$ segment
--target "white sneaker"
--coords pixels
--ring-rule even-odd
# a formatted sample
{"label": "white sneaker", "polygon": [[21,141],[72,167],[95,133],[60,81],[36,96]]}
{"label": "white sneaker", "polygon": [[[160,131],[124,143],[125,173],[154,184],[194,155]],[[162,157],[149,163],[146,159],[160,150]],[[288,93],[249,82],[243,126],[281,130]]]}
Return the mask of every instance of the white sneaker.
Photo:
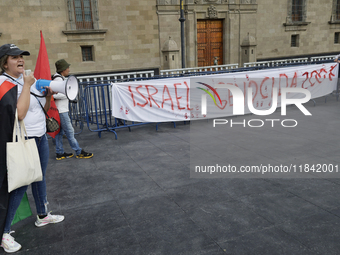
{"label": "white sneaker", "polygon": [[35,226],[40,227],[44,226],[51,223],[58,223],[64,220],[64,216],[60,215],[51,215],[49,212],[48,214],[45,218],[41,219],[37,216],[37,220],[35,222]]}
{"label": "white sneaker", "polygon": [[12,253],[16,252],[21,249],[22,246],[14,240],[14,238],[10,235],[11,231],[10,233],[7,233],[3,234],[2,238],[1,247],[3,247],[6,253]]}

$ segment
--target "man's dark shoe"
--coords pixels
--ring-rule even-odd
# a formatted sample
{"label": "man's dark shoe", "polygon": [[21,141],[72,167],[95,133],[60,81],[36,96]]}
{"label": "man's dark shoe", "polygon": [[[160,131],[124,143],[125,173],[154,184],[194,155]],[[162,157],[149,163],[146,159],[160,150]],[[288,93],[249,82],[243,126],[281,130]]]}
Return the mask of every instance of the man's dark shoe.
{"label": "man's dark shoe", "polygon": [[65,153],[65,152],[62,154],[58,154],[57,152],[56,157],[57,160],[61,160],[66,158],[70,158],[74,156],[74,154],[72,153]]}
{"label": "man's dark shoe", "polygon": [[93,157],[93,153],[88,153],[83,150],[82,150],[80,154],[75,157],[78,158],[85,158],[85,159]]}

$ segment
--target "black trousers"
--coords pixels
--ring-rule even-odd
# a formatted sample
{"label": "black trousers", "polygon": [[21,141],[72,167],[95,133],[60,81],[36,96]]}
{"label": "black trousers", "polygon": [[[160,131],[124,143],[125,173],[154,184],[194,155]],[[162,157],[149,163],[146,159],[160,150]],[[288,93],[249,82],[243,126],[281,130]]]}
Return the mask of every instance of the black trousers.
{"label": "black trousers", "polygon": [[7,176],[3,179],[3,183],[0,186],[0,236],[2,239],[3,232],[4,230],[7,213],[9,199],[8,186],[7,180]]}

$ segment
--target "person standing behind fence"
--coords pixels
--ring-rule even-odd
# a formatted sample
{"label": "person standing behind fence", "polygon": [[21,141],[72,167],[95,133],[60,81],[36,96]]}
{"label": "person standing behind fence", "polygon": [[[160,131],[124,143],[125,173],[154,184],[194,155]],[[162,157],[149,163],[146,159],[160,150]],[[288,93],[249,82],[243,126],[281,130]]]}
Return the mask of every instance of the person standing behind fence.
{"label": "person standing behind fence", "polygon": [[[56,135],[55,139],[56,143],[56,159],[60,160],[73,157],[75,155],[72,153],[66,153],[63,148],[63,135],[65,134],[71,147],[76,153],[76,158],[89,158],[93,157],[93,153],[89,153],[84,151],[79,145],[78,141],[74,138],[74,131],[69,115],[69,101],[65,94],[57,93],[59,94],[54,95],[55,102],[59,112],[60,118],[60,132]],[[56,73],[52,76],[52,80],[58,80],[62,81],[66,79],[64,78],[69,75],[70,70],[69,68],[70,64],[63,59],[59,59],[55,64],[56,68]]]}

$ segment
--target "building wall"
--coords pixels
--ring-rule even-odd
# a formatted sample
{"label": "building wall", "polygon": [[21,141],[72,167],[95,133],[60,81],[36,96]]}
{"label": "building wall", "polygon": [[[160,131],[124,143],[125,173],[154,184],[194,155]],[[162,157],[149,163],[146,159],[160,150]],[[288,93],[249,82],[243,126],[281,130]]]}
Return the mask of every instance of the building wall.
{"label": "building wall", "polygon": [[[50,60],[51,72],[54,73],[54,62],[60,58],[64,58],[71,63],[71,73],[95,73],[164,68],[164,58],[162,49],[169,37],[177,43],[181,59],[180,8],[180,0],[91,0],[98,8],[93,18],[99,17],[91,34],[72,30],[72,15],[69,11],[70,0],[2,0],[0,4],[1,13],[0,18],[0,44],[15,43],[21,48],[31,52],[31,56],[26,57],[26,68],[34,70],[40,43],[40,30],[42,30]],[[223,43],[223,64],[242,63],[241,44],[247,36],[255,37],[256,60],[285,58],[308,55],[322,55],[333,54],[340,51],[340,44],[334,44],[334,32],[340,32],[340,22],[331,22],[332,11],[335,0],[330,1],[316,0],[306,0],[306,24],[302,26],[287,26],[288,7],[290,0],[184,0],[185,18],[185,55],[186,67],[197,67],[197,19],[222,19],[224,28]],[[94,52],[94,61],[82,61],[81,46],[93,46]],[[291,34],[299,34],[299,47],[291,47]],[[177,64],[181,69],[181,60]]]}
{"label": "building wall", "polygon": [[[224,30],[223,40],[224,44],[223,53],[223,64],[234,63],[241,63],[241,49],[240,45],[249,32],[255,36],[257,23],[257,10],[258,6],[255,0],[189,0],[185,1],[185,6],[185,53],[186,67],[196,67],[198,62],[197,59],[197,19],[222,19]],[[181,45],[180,24],[178,20],[180,16],[179,8],[180,0],[157,0],[157,8],[159,19],[162,20],[166,18],[169,22],[164,26],[161,22],[159,27],[160,31],[160,42],[167,40],[167,33],[171,33],[173,38],[179,46]]]}
{"label": "building wall", "polygon": [[[99,19],[97,33],[66,34],[69,20],[68,0],[28,0],[24,1],[16,0],[5,0],[0,2],[1,13],[0,18],[0,44],[11,43],[17,44],[19,48],[30,51],[31,56],[26,57],[26,69],[34,69],[40,43],[40,30],[42,30],[50,61],[51,73],[55,71],[54,64],[57,59],[64,58],[71,64],[71,73],[92,73],[139,69],[160,68],[158,19],[154,0],[100,0],[91,2],[97,2]],[[94,46],[94,61],[86,62],[82,61],[81,46]]]}
{"label": "building wall", "polygon": [[[186,67],[192,67],[197,66],[197,19],[212,19],[216,18],[224,20],[224,64],[230,64],[237,63],[243,65],[241,50],[242,41],[249,35],[256,39],[256,60],[269,59],[291,58],[305,56],[334,54],[340,50],[340,44],[334,44],[334,32],[340,32],[340,21],[330,24],[332,12],[335,0],[330,1],[314,0],[306,0],[306,20],[297,26],[286,25],[289,14],[289,3],[293,0],[188,0],[184,0],[185,4],[185,25]],[[179,22],[175,22],[179,17],[179,11],[174,11],[172,21],[164,28],[164,24],[160,24],[160,40],[166,40],[163,36],[163,31],[170,31],[180,47],[180,35]],[[166,14],[169,21],[172,15],[162,10],[168,9],[179,10],[179,0],[158,0],[158,12],[159,18]],[[291,35],[299,34],[299,47],[291,47]],[[210,17],[209,10],[213,6],[217,13],[215,17]]]}
{"label": "building wall", "polygon": [[[332,12],[332,1],[325,1],[317,0],[307,1],[306,8],[306,22],[310,24],[303,26],[283,26],[286,22],[288,6],[288,0],[276,1],[278,0],[258,0],[257,29],[256,35],[257,43],[257,56],[259,59],[264,58],[282,58],[294,56],[321,54],[328,54],[340,51],[340,44],[334,44],[334,32],[339,32],[340,28],[339,24],[329,24],[330,19]],[[299,47],[291,47],[291,35],[299,34]]]}

